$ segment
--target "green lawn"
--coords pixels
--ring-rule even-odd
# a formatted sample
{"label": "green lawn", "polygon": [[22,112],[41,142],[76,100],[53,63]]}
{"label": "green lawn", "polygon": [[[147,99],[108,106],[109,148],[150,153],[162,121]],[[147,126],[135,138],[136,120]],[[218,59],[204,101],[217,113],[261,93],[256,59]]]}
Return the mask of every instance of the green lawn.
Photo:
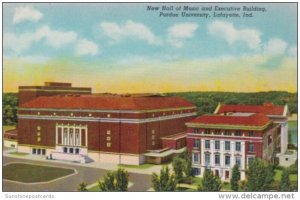
{"label": "green lawn", "polygon": [[27,183],[41,182],[45,182],[61,177],[72,174],[75,172],[73,169],[69,169],[54,167],[42,166],[29,164],[21,163],[12,163],[14,164],[9,164],[3,167],[3,178],[5,179]]}
{"label": "green lawn", "polygon": [[16,126],[3,126],[3,131],[12,130],[16,128]]}
{"label": "green lawn", "polygon": [[28,153],[16,152],[10,152],[9,154],[13,155],[22,156],[28,155]]}
{"label": "green lawn", "polygon": [[153,164],[149,164],[135,165],[130,165],[120,164],[117,166],[123,168],[127,168],[142,169],[147,169],[155,165]]}
{"label": "green lawn", "polygon": [[[275,173],[274,180],[277,181],[281,181],[282,170],[277,170],[276,168]],[[290,174],[289,179],[290,177],[290,181],[297,181],[297,175],[295,174]]]}

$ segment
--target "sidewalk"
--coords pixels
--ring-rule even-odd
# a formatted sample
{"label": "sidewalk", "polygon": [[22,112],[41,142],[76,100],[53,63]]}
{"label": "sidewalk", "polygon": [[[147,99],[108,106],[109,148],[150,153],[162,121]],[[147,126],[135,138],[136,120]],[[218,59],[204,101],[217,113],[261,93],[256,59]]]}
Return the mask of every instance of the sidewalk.
{"label": "sidewalk", "polygon": [[[46,160],[44,156],[30,155],[32,154],[24,155],[20,156],[11,154],[9,153],[17,151],[14,149],[10,149],[8,150],[4,150],[3,152],[3,156],[21,159],[37,161],[41,161],[45,162],[62,164],[78,166],[84,167],[97,168],[107,170],[117,170],[118,168],[118,164],[108,163],[99,162],[83,163],[78,163],[66,161],[56,160]],[[130,173],[152,175],[152,173],[160,173],[160,171],[162,167],[162,165],[155,165],[145,169],[129,168],[123,167]]]}

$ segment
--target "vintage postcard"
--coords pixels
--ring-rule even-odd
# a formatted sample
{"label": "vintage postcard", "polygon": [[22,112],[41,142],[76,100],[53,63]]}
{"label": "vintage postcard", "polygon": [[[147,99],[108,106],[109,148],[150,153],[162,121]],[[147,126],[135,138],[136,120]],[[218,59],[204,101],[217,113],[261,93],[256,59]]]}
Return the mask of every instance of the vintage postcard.
{"label": "vintage postcard", "polygon": [[268,198],[293,198],[298,189],[297,58],[297,3],[203,3],[52,3],[7,3],[2,3],[3,19],[2,61],[3,79],[3,115],[2,192],[8,192],[5,197],[11,199],[21,192],[51,192],[40,194],[52,199],[52,192],[113,192],[117,191],[144,192],[167,191],[194,192],[200,196],[206,192],[214,192],[216,198],[234,198],[217,194],[237,192],[238,198],[251,198],[247,195],[273,191]]}

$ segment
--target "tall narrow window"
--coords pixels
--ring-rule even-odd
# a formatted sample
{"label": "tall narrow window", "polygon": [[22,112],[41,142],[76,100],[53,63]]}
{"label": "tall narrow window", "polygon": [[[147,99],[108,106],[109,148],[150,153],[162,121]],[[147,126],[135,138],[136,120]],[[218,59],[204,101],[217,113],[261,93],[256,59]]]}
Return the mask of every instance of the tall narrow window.
{"label": "tall narrow window", "polygon": [[254,152],[254,144],[253,143],[249,143],[248,146],[248,151],[250,152]]}
{"label": "tall narrow window", "polygon": [[210,165],[210,154],[209,153],[205,153],[205,165]]}
{"label": "tall narrow window", "polygon": [[225,149],[226,151],[230,151],[230,141],[225,141]]}
{"label": "tall narrow window", "polygon": [[69,145],[74,145],[73,141],[74,139],[74,135],[73,130],[71,127],[69,130]]}
{"label": "tall narrow window", "polygon": [[241,165],[241,157],[236,157],[235,160],[236,162],[234,163],[240,167]]}
{"label": "tall narrow window", "polygon": [[235,150],[237,151],[241,151],[241,142],[236,142],[235,145]]}
{"label": "tall narrow window", "polygon": [[228,165],[226,166],[230,165],[230,156],[225,156],[225,165]]}
{"label": "tall narrow window", "polygon": [[215,154],[215,165],[220,165],[220,155],[219,154]]}
{"label": "tall narrow window", "polygon": [[200,146],[200,139],[194,139],[193,147],[195,148],[199,148]]}
{"label": "tall narrow window", "polygon": [[206,149],[210,149],[210,140],[205,140],[205,147]]}
{"label": "tall narrow window", "polygon": [[215,150],[220,150],[220,142],[221,141],[217,140],[215,142]]}

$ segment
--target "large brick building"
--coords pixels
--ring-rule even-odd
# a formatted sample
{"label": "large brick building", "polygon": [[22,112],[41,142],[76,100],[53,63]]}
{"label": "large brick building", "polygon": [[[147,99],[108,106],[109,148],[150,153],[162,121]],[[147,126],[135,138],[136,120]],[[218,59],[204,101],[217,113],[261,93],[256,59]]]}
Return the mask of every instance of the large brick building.
{"label": "large brick building", "polygon": [[198,176],[202,176],[205,168],[209,168],[224,181],[228,181],[231,176],[231,169],[236,164],[240,166],[241,174],[241,179],[245,179],[245,171],[250,161],[256,157],[261,158],[265,160],[272,161],[280,154],[284,154],[287,148],[287,115],[288,111],[287,106],[274,106],[273,104],[257,105],[223,105],[219,104],[214,115],[207,115],[201,116],[187,123],[187,146],[192,155],[193,169],[193,173]]}
{"label": "large brick building", "polygon": [[23,86],[19,88],[19,98],[18,123],[17,127],[18,133],[18,151],[50,157],[54,159],[58,159],[82,162],[86,162],[89,160],[128,164],[140,164],[147,161],[152,162],[161,162],[167,157],[174,153],[178,152],[186,146],[184,133],[186,129],[185,123],[194,118],[196,114],[196,107],[188,101],[178,97],[168,97],[156,95],[114,95],[110,94],[102,95],[91,95],[91,88],[75,88],[67,83],[46,83],[46,86]]}

